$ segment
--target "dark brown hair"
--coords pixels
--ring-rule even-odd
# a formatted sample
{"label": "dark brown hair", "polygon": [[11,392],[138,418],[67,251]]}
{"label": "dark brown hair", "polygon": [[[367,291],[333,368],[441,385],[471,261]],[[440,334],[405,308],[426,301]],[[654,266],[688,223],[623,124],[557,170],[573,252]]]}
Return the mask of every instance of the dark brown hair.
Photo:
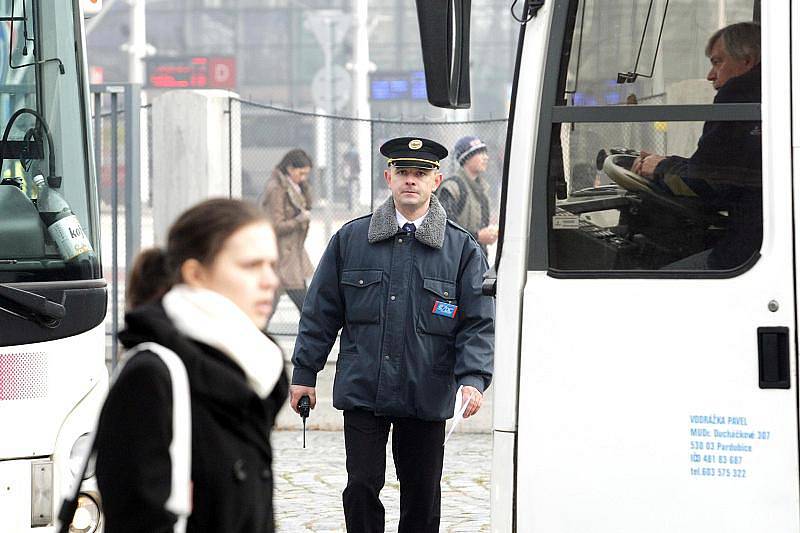
{"label": "dark brown hair", "polygon": [[241,200],[222,198],[205,200],[190,208],[180,215],[170,228],[167,239],[166,249],[154,248],[142,251],[137,257],[132,268],[126,289],[127,308],[131,308],[160,299],[173,285],[181,281],[180,270],[184,262],[190,259],[195,259],[205,265],[210,265],[222,248],[226,240],[239,229],[250,224],[267,220],[265,214],[253,205]]}
{"label": "dark brown hair", "polygon": [[150,248],[142,251],[137,255],[130,272],[126,287],[126,308],[132,309],[149,302],[158,300],[171,288],[172,282],[170,273],[166,263],[166,255],[161,248]]}
{"label": "dark brown hair", "polygon": [[312,167],[313,165],[310,157],[303,149],[293,149],[286,153],[276,167],[283,173],[286,174],[289,167],[296,168]]}

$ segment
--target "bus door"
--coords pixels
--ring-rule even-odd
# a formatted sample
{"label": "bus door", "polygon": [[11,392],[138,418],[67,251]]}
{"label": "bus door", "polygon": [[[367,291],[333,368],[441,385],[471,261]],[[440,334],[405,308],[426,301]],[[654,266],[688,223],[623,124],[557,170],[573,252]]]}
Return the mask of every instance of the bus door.
{"label": "bus door", "polygon": [[[726,1],[573,0],[554,3],[533,165],[530,233],[521,332],[517,458],[516,530],[546,532],[708,532],[799,531],[796,342],[791,164],[789,4],[781,2]],[[735,52],[751,51],[754,28],[762,60],[735,72],[709,72],[720,52],[708,40],[718,29],[743,21],[728,37]]]}

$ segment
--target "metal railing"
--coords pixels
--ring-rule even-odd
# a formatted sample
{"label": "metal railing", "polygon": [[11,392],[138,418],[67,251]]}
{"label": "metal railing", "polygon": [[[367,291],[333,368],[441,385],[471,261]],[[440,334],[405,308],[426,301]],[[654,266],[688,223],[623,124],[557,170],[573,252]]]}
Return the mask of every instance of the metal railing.
{"label": "metal railing", "polygon": [[[106,333],[108,339],[107,346],[112,367],[116,365],[118,358],[116,335],[120,327],[124,305],[124,283],[126,267],[132,263],[141,245],[140,143],[140,86],[135,84],[104,84],[91,86],[91,97],[95,164],[100,190],[101,216],[101,232],[110,231],[110,242],[101,248],[105,275],[110,285]],[[124,241],[120,242],[120,211],[124,213],[123,228]],[[124,246],[123,251],[124,262],[120,261],[120,246]]]}

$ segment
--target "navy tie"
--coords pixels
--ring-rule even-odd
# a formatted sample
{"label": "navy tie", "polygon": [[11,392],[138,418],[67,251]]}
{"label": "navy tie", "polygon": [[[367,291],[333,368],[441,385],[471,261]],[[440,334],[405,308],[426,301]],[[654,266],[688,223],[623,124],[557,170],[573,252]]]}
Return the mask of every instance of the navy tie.
{"label": "navy tie", "polygon": [[403,231],[407,233],[414,233],[416,230],[415,224],[409,222],[405,224],[404,224],[402,228]]}

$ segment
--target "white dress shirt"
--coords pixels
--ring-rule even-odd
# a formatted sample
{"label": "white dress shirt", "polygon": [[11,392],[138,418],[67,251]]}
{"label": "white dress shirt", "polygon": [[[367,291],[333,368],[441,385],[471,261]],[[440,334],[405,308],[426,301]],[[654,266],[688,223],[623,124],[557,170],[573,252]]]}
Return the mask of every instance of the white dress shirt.
{"label": "white dress shirt", "polygon": [[409,220],[405,217],[396,209],[396,219],[398,223],[398,227],[401,228],[407,223],[412,223],[418,230],[420,226],[425,217],[428,213],[427,210],[423,216],[415,220]]}

